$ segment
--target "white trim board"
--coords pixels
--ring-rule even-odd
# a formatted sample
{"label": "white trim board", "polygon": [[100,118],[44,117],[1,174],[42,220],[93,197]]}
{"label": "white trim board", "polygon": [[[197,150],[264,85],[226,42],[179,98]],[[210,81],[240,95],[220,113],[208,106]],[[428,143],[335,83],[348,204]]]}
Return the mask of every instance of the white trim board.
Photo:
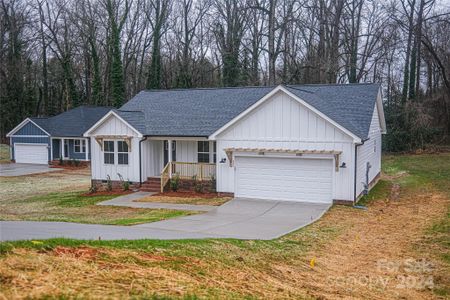
{"label": "white trim board", "polygon": [[6,136],[6,137],[10,137],[14,135],[14,133],[21,129],[24,126],[29,122],[31,122],[33,124],[49,136],[51,135],[48,132],[38,125],[33,121],[29,118],[27,118],[24,120],[18,125],[9,132]]}
{"label": "white trim board", "polygon": [[289,91],[281,85],[279,85],[266,95],[248,108],[219,129],[209,136],[209,139],[214,140],[216,139],[218,135],[222,133],[243,118],[248,115],[254,110],[265,102],[278,92],[283,92],[297,101],[301,104],[327,121],[339,129],[352,138],[355,143],[361,143],[361,138],[360,138],[330,118],[320,111]]}

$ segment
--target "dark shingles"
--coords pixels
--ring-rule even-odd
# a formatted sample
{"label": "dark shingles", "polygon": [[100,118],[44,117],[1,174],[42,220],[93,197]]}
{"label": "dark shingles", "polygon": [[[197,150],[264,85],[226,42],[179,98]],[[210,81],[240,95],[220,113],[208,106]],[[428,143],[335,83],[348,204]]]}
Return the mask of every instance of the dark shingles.
{"label": "dark shingles", "polygon": [[[133,126],[145,135],[156,136],[208,136],[213,133],[270,92],[275,87],[242,87],[240,88],[222,88],[200,89],[142,91],[123,106],[118,113]],[[379,84],[352,84],[348,85],[293,85],[285,86],[289,91],[305,101],[348,130],[364,140],[367,136],[379,87]]]}
{"label": "dark shingles", "polygon": [[92,126],[106,114],[112,108],[108,107],[80,106],[49,118],[31,118],[34,122],[48,132],[52,137],[79,137],[83,136],[84,132]]}

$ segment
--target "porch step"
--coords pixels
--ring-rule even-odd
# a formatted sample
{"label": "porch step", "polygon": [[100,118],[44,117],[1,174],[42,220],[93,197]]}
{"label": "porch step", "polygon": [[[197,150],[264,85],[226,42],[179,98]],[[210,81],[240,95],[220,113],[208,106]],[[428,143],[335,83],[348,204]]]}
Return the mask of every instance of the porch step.
{"label": "porch step", "polygon": [[143,182],[140,188],[140,191],[151,192],[159,192],[161,188],[161,183],[160,178],[156,177],[151,177],[147,178],[147,181]]}

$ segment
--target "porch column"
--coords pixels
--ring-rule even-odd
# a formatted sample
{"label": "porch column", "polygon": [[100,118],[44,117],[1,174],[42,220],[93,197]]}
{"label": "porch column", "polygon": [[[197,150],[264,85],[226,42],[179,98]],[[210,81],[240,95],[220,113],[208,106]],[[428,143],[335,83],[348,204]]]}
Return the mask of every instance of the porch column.
{"label": "porch column", "polygon": [[168,155],[169,171],[169,178],[172,178],[172,163],[171,165],[172,161],[172,140],[168,140]]}
{"label": "porch column", "polygon": [[65,156],[64,149],[65,149],[64,147],[65,139],[63,138],[59,141],[61,141],[61,154],[60,159],[63,160],[64,160]]}
{"label": "porch column", "polygon": [[85,155],[85,160],[88,161],[89,155],[88,157],[89,153],[89,138],[87,139],[85,139],[85,144],[86,142],[85,148],[86,146],[85,150],[86,148]]}
{"label": "porch column", "polygon": [[50,161],[53,161],[53,138],[50,138]]}
{"label": "porch column", "polygon": [[209,161],[210,163],[214,163],[214,141],[209,141]]}

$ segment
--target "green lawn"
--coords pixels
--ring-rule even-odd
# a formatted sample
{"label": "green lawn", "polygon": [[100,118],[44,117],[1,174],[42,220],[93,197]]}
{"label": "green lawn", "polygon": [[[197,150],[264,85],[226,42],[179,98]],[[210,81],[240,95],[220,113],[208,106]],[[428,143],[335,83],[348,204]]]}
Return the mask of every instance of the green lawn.
{"label": "green lawn", "polygon": [[196,212],[161,209],[144,209],[120,207],[108,206],[97,206],[96,203],[114,198],[115,196],[84,196],[79,192],[59,192],[23,199],[23,198],[5,201],[1,201],[0,220],[14,220],[47,221],[74,222],[98,224],[121,225],[130,225],[157,221],[192,214]]}
{"label": "green lawn", "polygon": [[[450,271],[450,153],[433,155],[414,155],[384,156],[383,161],[383,178],[363,201],[368,207],[367,211],[336,205],[318,222],[278,239],[269,241],[217,239],[164,241],[157,240],[117,241],[85,241],[62,239],[0,243],[0,265],[7,266],[0,271],[5,298],[13,296],[35,298],[103,298],[166,299],[195,299],[199,298],[244,299],[266,298],[325,299],[338,295],[343,298],[380,299],[397,295],[404,298],[433,298],[433,294],[448,297],[450,283],[447,276]],[[335,286],[327,281],[330,276],[346,278],[347,273],[338,273],[343,269],[361,278],[377,272],[375,261],[389,254],[393,261],[411,257],[432,259],[436,267],[433,273],[436,288],[432,290],[369,289],[363,286]],[[36,202],[41,209],[37,214],[49,218],[55,210],[66,219],[102,222],[109,224],[140,218],[136,215],[124,216],[122,211],[119,217],[110,212],[106,222],[104,214],[109,214],[93,204],[106,198],[81,198],[78,194],[62,193],[51,196],[32,198],[29,204],[22,203],[15,207],[19,214],[32,217]],[[393,185],[399,185],[399,199],[390,199]],[[401,239],[401,248],[389,248],[395,246],[397,239]],[[387,238],[399,231],[388,243]],[[417,208],[420,214],[409,213]],[[316,265],[310,266],[312,258]],[[7,215],[14,216],[14,210]]]}

